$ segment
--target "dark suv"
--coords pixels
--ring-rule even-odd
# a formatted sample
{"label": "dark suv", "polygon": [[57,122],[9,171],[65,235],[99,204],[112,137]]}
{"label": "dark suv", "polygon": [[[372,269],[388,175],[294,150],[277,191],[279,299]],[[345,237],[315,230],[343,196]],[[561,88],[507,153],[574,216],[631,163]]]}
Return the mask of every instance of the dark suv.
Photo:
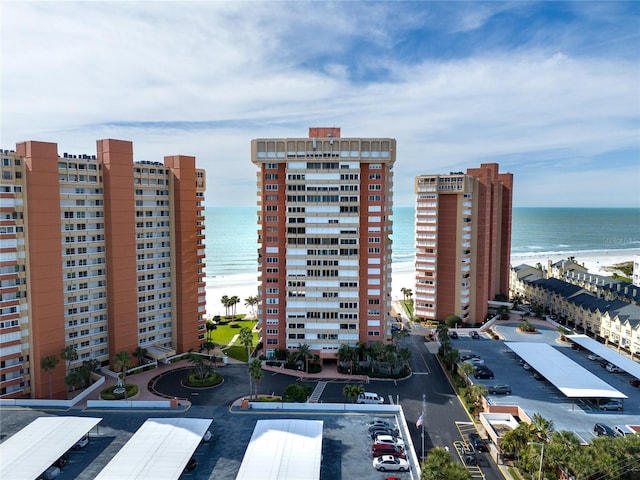
{"label": "dark suv", "polygon": [[488,452],[488,448],[484,440],[480,436],[479,434],[475,433],[468,433],[468,443],[472,445],[476,451],[481,452]]}
{"label": "dark suv", "polygon": [[595,435],[598,436],[602,436],[615,437],[616,433],[612,428],[605,424],[601,423],[596,423],[593,430]]}

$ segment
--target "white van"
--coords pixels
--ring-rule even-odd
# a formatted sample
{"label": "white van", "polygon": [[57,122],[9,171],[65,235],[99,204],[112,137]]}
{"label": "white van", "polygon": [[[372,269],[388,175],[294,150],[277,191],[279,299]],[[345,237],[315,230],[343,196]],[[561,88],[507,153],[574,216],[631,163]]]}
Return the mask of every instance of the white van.
{"label": "white van", "polygon": [[635,431],[625,425],[614,425],[613,429],[617,434],[617,435],[621,436],[632,435],[636,433]]}
{"label": "white van", "polygon": [[358,404],[380,404],[384,403],[384,398],[376,393],[372,392],[363,392],[358,396],[357,401]]}

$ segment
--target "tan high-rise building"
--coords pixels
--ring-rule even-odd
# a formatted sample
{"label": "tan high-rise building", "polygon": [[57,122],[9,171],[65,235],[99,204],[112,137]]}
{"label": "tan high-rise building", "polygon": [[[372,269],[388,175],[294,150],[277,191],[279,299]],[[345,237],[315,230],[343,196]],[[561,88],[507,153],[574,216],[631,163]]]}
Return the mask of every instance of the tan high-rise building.
{"label": "tan high-rise building", "polygon": [[[133,161],[133,143],[111,139],[97,141],[97,155],[58,155],[57,144],[31,141],[18,144],[15,151],[1,150],[0,214],[0,398],[49,397],[66,398],[65,376],[87,363],[111,365],[116,354],[126,350],[131,356],[138,346],[148,349],[148,356],[159,359],[197,347],[204,338],[205,291],[204,287],[204,171],[196,168],[194,156],[166,156],[163,163],[152,161]],[[66,346],[76,351],[77,359],[67,362],[59,357]],[[42,358],[57,357],[59,364],[52,370],[42,368]]]}
{"label": "tan high-rise building", "polygon": [[457,315],[467,324],[474,324],[483,322],[488,312],[488,302],[500,294],[508,295],[511,237],[513,175],[509,173],[499,173],[497,164],[482,164],[480,168],[467,169],[467,173],[459,172],[446,175],[422,175],[415,178],[416,205],[416,263],[415,314],[418,318],[443,321],[449,314]]}
{"label": "tan high-rise building", "polygon": [[259,169],[257,176],[259,215],[258,219],[260,294],[261,299],[259,314],[267,357],[273,355],[275,349],[294,349],[306,344],[322,358],[334,358],[341,344],[354,346],[359,342],[385,341],[390,337],[391,286],[392,168],[395,161],[395,140],[388,138],[341,138],[339,128],[310,128],[308,138],[254,139],[252,143],[252,161]]}

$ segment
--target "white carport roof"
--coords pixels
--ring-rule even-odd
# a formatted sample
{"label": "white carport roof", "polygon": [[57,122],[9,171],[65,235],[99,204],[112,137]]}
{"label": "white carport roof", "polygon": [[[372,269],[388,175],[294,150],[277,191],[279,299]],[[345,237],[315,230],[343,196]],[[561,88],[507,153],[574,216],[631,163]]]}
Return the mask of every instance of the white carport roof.
{"label": "white carport roof", "polygon": [[585,335],[579,334],[581,335],[566,335],[570,340],[606,360],[610,363],[617,366],[634,377],[640,379],[640,364],[618,353],[612,349],[604,345]]}
{"label": "white carport roof", "polygon": [[36,478],[49,468],[53,463],[72,447],[86,434],[102,420],[102,418],[62,416],[58,417],[44,417],[38,418],[6,440],[0,446],[0,479],[31,480]]}
{"label": "white carport roof", "polygon": [[279,420],[258,420],[242,462],[236,480],[310,480],[319,479],[322,453],[323,422],[312,420],[283,419]]}
{"label": "white carport roof", "polygon": [[189,418],[150,418],[144,423],[98,475],[96,479],[124,480],[133,479],[173,480],[179,478],[189,460],[198,446],[212,421],[211,419]]}
{"label": "white carport roof", "polygon": [[602,380],[551,346],[545,343],[525,342],[505,342],[505,345],[513,351],[557,388],[566,396],[572,398],[627,398],[627,396]]}

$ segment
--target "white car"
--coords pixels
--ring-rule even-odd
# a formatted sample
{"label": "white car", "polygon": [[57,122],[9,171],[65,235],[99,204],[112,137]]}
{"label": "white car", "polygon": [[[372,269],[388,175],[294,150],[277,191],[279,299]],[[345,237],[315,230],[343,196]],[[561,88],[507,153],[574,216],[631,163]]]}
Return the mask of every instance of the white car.
{"label": "white car", "polygon": [[380,457],[374,458],[373,462],[373,466],[376,470],[381,471],[409,471],[409,464],[407,460],[389,455],[384,455]]}
{"label": "white car", "polygon": [[72,448],[75,450],[84,448],[89,442],[89,438],[88,435],[84,435]]}
{"label": "white car", "polygon": [[374,441],[374,444],[389,444],[400,447],[404,448],[405,444],[403,440],[397,437],[390,435],[377,435]]}
{"label": "white car", "polygon": [[483,359],[479,358],[469,358],[471,359],[464,360],[463,363],[469,363],[473,365],[484,365],[485,363]]}
{"label": "white car", "polygon": [[601,361],[602,359],[601,357],[593,353],[588,355],[588,359],[594,361]]}
{"label": "white car", "polygon": [[616,366],[610,363],[609,362],[606,366],[606,370],[612,373],[622,373],[623,371],[623,370]]}
{"label": "white car", "polygon": [[202,439],[202,442],[205,443],[210,441],[212,437],[212,435],[210,431],[208,430],[204,435]]}

